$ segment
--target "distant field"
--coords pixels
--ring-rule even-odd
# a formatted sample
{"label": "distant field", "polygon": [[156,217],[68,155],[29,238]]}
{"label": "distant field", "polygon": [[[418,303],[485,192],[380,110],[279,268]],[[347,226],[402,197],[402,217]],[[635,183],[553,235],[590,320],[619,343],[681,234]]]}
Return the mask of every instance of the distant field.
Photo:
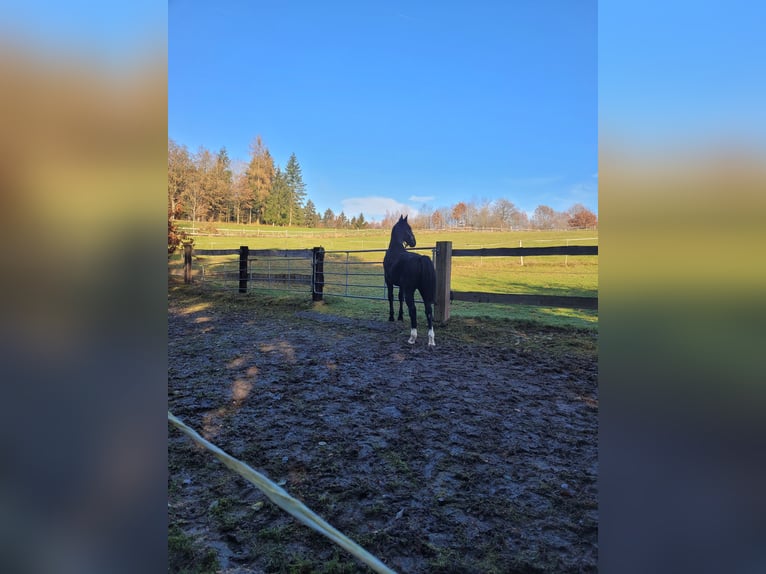
{"label": "distant field", "polygon": [[[468,291],[598,297],[598,256],[540,256],[519,258],[515,257],[452,257],[452,290],[457,291]],[[390,238],[390,230],[335,230],[331,229],[283,228],[209,223],[200,225],[208,232],[227,235],[194,235],[194,244],[196,249],[230,249],[245,245],[252,249],[304,249],[321,246],[330,251],[386,249]],[[452,241],[454,249],[513,247],[535,247],[569,245],[598,245],[598,232],[593,230],[553,231],[428,231],[415,229],[418,247],[432,247],[439,241]],[[578,325],[594,327],[597,323],[598,313],[594,311],[513,306],[513,315],[524,319],[550,321],[560,319]],[[467,316],[508,315],[508,307],[499,305],[453,302],[452,313]],[[382,261],[383,253],[352,253],[354,259],[362,261]],[[360,301],[350,301],[340,306],[365,305]],[[179,227],[186,230],[192,225],[188,222],[179,222]]]}

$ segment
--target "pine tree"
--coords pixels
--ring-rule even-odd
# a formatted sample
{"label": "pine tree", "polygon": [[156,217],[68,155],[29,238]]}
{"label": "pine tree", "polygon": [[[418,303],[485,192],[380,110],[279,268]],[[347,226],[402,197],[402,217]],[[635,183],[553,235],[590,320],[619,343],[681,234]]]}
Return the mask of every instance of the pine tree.
{"label": "pine tree", "polygon": [[297,160],[295,153],[292,153],[285,168],[284,174],[289,192],[288,215],[288,225],[293,225],[293,223],[300,224],[299,219],[303,206],[306,195],[306,187],[303,181],[301,168]]}
{"label": "pine tree", "polygon": [[290,211],[290,198],[291,192],[288,186],[284,172],[277,166],[273,179],[270,192],[264,204],[263,219],[264,223],[283,226],[288,224]]}
{"label": "pine tree", "polygon": [[324,227],[328,228],[332,228],[336,227],[336,220],[335,215],[332,209],[328,208],[323,215],[322,220]]}
{"label": "pine tree", "polygon": [[317,212],[314,204],[311,199],[308,199],[305,206],[303,210],[303,215],[304,225],[314,228],[318,226],[319,220],[319,216]]}

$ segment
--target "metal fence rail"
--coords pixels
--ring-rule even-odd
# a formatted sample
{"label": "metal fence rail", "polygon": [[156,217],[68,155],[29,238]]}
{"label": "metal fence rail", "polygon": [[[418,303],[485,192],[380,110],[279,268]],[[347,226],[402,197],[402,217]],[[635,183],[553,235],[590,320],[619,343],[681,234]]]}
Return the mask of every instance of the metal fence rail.
{"label": "metal fence rail", "polygon": [[[383,267],[383,255],[388,250],[384,249],[370,249],[366,250],[325,250],[323,294],[350,298],[388,301],[387,287],[385,283]],[[361,254],[380,253],[380,257],[373,260]],[[413,251],[420,250],[433,252],[435,248],[431,247],[410,249]],[[381,295],[374,295],[377,290]],[[418,303],[423,301],[417,298]]]}
{"label": "metal fence rail", "polygon": [[[303,256],[287,257],[273,257],[256,255],[248,257],[246,275],[248,289],[264,289],[297,292],[305,294],[312,292],[312,258]],[[239,261],[234,260],[204,262],[200,264],[202,285],[206,288],[238,291],[243,277],[240,271]]]}
{"label": "metal fence rail", "polygon": [[[321,246],[312,249],[260,250],[250,251],[246,245],[237,249],[213,249],[197,251],[203,285],[219,289],[237,290],[240,294],[252,289],[263,289],[298,292],[311,295],[314,301],[322,300],[324,295],[373,300],[387,300],[389,295],[385,284],[382,261],[386,249],[338,250],[325,251]],[[452,242],[440,242],[434,247],[421,247],[413,250],[431,251],[431,258],[435,268],[437,289],[435,305],[435,316],[438,321],[448,322],[450,301],[484,302],[569,308],[598,309],[598,297],[592,297],[451,291],[451,271],[453,257],[516,257],[562,255],[566,256],[598,256],[598,246],[572,246],[460,249],[452,250]],[[192,244],[184,244],[184,280],[188,283],[192,282]],[[239,254],[238,266],[232,259],[225,260],[221,258]]]}

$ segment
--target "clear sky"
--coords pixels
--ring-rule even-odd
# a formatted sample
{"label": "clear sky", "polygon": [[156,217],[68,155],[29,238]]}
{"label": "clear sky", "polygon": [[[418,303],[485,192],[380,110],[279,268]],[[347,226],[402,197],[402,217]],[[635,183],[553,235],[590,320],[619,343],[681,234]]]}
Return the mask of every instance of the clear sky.
{"label": "clear sky", "polygon": [[603,146],[608,134],[621,134],[620,141],[661,151],[733,143],[766,149],[766,56],[764,27],[766,12],[762,3],[745,0],[687,0],[677,1],[645,0],[639,3],[600,1],[598,14],[599,118]]}
{"label": "clear sky", "polygon": [[284,167],[291,153],[296,153],[310,197],[321,214],[326,209],[375,220],[406,205],[413,212],[425,205],[433,209],[461,202],[506,198],[530,214],[541,203],[560,211],[580,203],[597,213],[597,10],[595,1],[547,1],[321,2],[171,1],[168,9],[169,73],[168,136],[194,153],[200,145],[214,152],[225,146],[231,159],[248,160],[251,141],[259,134],[279,166]]}

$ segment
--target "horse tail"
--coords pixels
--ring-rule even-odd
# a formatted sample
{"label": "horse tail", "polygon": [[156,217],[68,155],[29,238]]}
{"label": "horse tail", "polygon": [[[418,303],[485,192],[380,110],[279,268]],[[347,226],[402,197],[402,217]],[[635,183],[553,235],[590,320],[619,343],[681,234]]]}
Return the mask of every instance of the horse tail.
{"label": "horse tail", "polygon": [[423,279],[423,283],[428,295],[424,295],[424,299],[426,299],[433,303],[435,302],[436,284],[436,276],[433,261],[427,256],[421,256],[420,265],[421,276]]}

